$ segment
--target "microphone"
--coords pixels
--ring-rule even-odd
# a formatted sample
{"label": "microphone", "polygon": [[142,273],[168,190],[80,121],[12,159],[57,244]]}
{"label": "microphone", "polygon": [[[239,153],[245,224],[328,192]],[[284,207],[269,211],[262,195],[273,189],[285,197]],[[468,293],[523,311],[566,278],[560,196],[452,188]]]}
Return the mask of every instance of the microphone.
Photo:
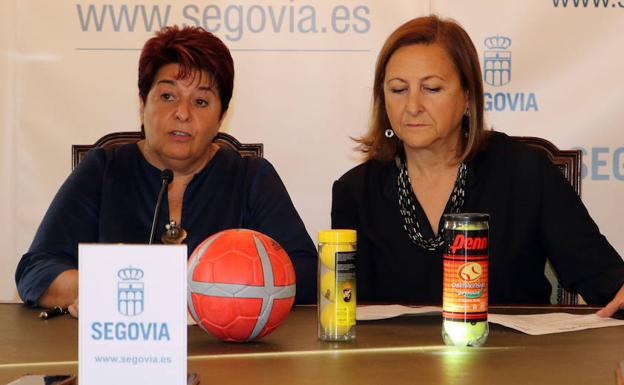
{"label": "microphone", "polygon": [[164,194],[165,190],[170,183],[173,179],[173,173],[170,169],[166,169],[161,172],[161,187],[158,196],[153,217],[149,240],[148,244],[152,244],[158,220],[160,208]]}

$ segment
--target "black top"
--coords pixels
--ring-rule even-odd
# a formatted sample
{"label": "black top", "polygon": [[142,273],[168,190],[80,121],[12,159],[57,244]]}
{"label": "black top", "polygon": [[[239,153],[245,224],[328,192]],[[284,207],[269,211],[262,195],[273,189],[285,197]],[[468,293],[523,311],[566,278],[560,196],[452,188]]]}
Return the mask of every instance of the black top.
{"label": "black top", "polygon": [[[95,149],[90,152],[63,184],[47,211],[29,250],[22,258],[16,270],[16,281],[19,294],[27,304],[34,305],[56,276],[65,270],[77,268],[78,243],[148,243],[153,213],[161,183],[160,179],[161,171],[147,162],[135,143],[121,146],[113,150]],[[314,303],[316,299],[316,254],[315,247],[293,205],[285,187],[271,164],[263,158],[242,157],[235,151],[220,149],[202,171],[196,174],[186,188],[183,199],[181,226],[188,231],[187,245],[189,254],[207,237],[222,230],[233,228],[246,228],[265,233],[283,246],[293,262],[297,280],[296,303]],[[159,241],[169,216],[168,199],[163,197],[155,239]]]}
{"label": "black top", "polygon": [[[546,257],[550,259],[564,286],[577,290],[589,304],[603,304],[609,302],[624,282],[624,262],[601,233],[577,195],[557,167],[553,165],[543,152],[515,141],[506,135],[493,132],[486,146],[467,166],[466,197],[463,212],[489,213],[489,303],[548,303],[551,287],[544,274]],[[333,187],[332,228],[351,228],[357,230],[357,281],[358,299],[363,301],[431,303],[440,303],[442,292],[442,251],[427,251],[417,246],[408,238],[398,206],[397,167],[394,162],[385,163],[370,160],[352,169],[335,182]],[[432,229],[422,208],[416,207],[422,234],[427,238],[433,237]]]}

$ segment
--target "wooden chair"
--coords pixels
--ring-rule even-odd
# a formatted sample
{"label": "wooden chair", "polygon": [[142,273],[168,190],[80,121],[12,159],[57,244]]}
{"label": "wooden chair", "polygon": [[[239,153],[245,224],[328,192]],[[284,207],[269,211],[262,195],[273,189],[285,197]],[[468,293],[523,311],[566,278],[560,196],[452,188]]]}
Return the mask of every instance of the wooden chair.
{"label": "wooden chair", "polygon": [[[89,150],[93,148],[113,148],[119,145],[136,142],[144,138],[143,133],[137,130],[132,132],[117,132],[108,134],[100,138],[93,145],[72,145],[72,170],[74,170]],[[236,150],[243,156],[250,156],[263,157],[263,143],[244,144],[240,142],[235,138],[227,133],[219,132],[213,141],[223,148]]]}
{"label": "wooden chair", "polygon": [[[561,150],[548,140],[536,137],[512,137],[516,140],[524,143],[530,146],[543,150],[554,164],[560,169],[575,191],[580,197],[581,193],[581,164],[582,155],[581,150]],[[550,261],[546,261],[545,272],[546,276],[553,288],[550,299],[552,304],[578,305],[579,301],[579,295],[575,292],[564,288],[560,282],[554,270]]]}

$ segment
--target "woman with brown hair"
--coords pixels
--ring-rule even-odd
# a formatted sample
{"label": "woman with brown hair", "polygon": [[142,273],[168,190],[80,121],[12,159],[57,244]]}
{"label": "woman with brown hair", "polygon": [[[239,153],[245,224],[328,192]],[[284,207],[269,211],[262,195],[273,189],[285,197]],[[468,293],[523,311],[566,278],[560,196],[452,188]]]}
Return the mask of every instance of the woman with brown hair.
{"label": "woman with brown hair", "polygon": [[391,34],[380,51],[377,62],[373,90],[373,110],[369,132],[358,140],[366,161],[342,176],[333,186],[332,228],[355,228],[358,233],[357,273],[358,277],[358,299],[364,301],[430,303],[441,302],[442,288],[443,213],[476,212],[490,214],[489,264],[489,294],[491,303],[545,303],[549,302],[550,286],[544,274],[545,259],[550,259],[565,285],[580,292],[588,302],[604,304],[616,297],[600,314],[608,316],[624,304],[624,262],[599,231],[581,201],[559,171],[545,155],[515,141],[507,135],[485,129],[482,79],[477,52],[469,36],[456,22],[431,16],[409,20]]}

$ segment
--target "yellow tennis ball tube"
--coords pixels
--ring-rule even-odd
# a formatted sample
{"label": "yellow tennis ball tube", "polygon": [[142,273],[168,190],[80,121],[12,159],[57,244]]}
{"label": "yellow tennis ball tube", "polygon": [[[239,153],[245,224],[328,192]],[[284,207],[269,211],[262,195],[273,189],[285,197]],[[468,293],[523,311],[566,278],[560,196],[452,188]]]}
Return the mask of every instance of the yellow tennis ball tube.
{"label": "yellow tennis ball tube", "polygon": [[356,283],[356,230],[339,229],[319,231],[318,286],[318,339],[326,341],[348,341],[355,339]]}

